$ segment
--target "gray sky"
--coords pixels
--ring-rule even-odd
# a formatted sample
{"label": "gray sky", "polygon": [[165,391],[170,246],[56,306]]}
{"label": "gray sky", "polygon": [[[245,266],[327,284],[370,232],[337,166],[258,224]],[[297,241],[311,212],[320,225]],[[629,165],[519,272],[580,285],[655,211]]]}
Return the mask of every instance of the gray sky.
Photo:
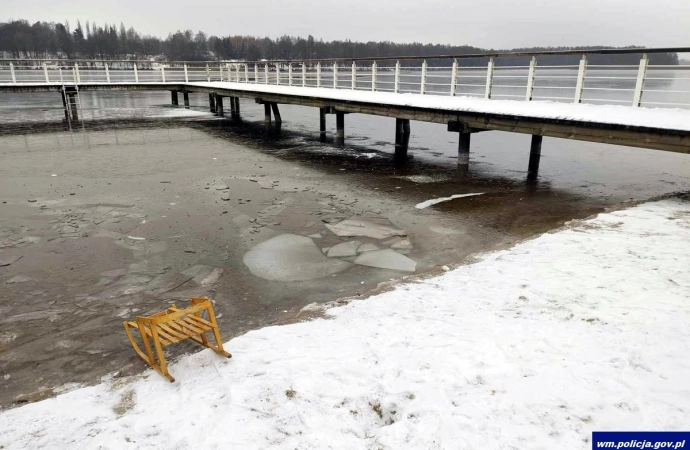
{"label": "gray sky", "polygon": [[235,34],[276,37],[285,34],[306,36],[311,34],[317,38],[330,39],[412,41],[503,48],[533,46],[578,45],[598,45],[690,46],[690,0],[516,0],[510,1],[488,0],[337,0],[258,0],[73,0],[67,1],[41,0],[3,1],[0,7],[0,20],[17,19],[58,21],[63,23],[67,18],[73,26],[78,19],[104,23],[123,22],[143,33],[165,37],[171,31],[190,29],[217,35]]}

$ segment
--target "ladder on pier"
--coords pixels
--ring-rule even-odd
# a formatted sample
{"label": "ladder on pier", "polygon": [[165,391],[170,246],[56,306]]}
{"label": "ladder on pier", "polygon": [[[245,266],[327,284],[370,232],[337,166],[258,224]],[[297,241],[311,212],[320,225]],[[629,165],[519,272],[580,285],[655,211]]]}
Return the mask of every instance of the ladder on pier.
{"label": "ladder on pier", "polygon": [[79,122],[81,116],[82,127],[84,126],[83,115],[83,109],[79,94],[79,89],[77,85],[69,85],[63,84],[61,88],[64,110],[65,108],[65,116],[72,130],[72,122]]}

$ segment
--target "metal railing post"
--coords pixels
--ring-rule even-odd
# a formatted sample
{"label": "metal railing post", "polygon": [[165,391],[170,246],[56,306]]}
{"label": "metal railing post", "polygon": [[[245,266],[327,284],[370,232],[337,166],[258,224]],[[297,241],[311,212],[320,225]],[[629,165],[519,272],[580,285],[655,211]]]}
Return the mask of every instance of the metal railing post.
{"label": "metal railing post", "polygon": [[163,66],[161,66],[161,70],[162,82],[164,83],[166,82],[165,73],[165,67]]}
{"label": "metal railing post", "polygon": [[645,78],[648,65],[648,55],[644,53],[640,61],[637,78],[636,85],[634,93],[634,97],[632,107],[640,107],[642,98],[644,83]]}
{"label": "metal railing post", "polygon": [[338,76],[338,69],[337,62],[334,62],[333,65],[333,88],[336,89],[337,89]]}
{"label": "metal railing post", "polygon": [[188,71],[188,67],[186,63],[185,63],[183,67],[184,67],[184,70],[185,82],[189,82]]}
{"label": "metal railing post", "polygon": [[292,63],[289,63],[288,68],[288,85],[291,86],[293,85],[293,70]]}
{"label": "metal railing post", "polygon": [[[219,78],[222,83],[223,80],[223,65],[221,64],[219,64]],[[228,81],[232,81],[230,79],[230,73],[228,73]]]}
{"label": "metal railing post", "polygon": [[259,82],[259,73],[258,64],[255,63],[254,66],[254,84],[258,84]]}
{"label": "metal railing post", "polygon": [[265,76],[265,84],[268,84],[269,82],[269,68],[267,62],[264,66]]}
{"label": "metal railing post", "polygon": [[587,62],[586,55],[583,55],[582,59],[580,60],[578,74],[574,99],[574,103],[581,103],[582,99],[586,69]]}
{"label": "metal railing post", "polygon": [[210,69],[207,63],[206,65],[206,74],[207,82],[210,82],[211,78]]}
{"label": "metal railing post", "polygon": [[51,82],[49,80],[48,72],[47,68],[46,63],[43,63],[43,69],[45,78],[45,82],[47,83]]}
{"label": "metal railing post", "polygon": [[526,96],[525,101],[531,101],[533,96],[533,92],[534,84],[536,69],[536,57],[532,57],[529,68],[528,75],[526,92]]}
{"label": "metal railing post", "polygon": [[106,63],[104,63],[105,71],[106,75],[106,79],[107,83],[111,83],[111,81],[108,64]]}
{"label": "metal railing post", "polygon": [[372,91],[376,91],[376,83],[377,69],[377,65],[376,61],[374,61],[371,66],[372,76],[371,89]]}
{"label": "metal railing post", "polygon": [[490,56],[487,68],[486,86],[485,91],[485,99],[490,99],[491,95],[493,75],[494,71],[494,58]]}
{"label": "metal railing post", "polygon": [[78,63],[76,63],[74,64],[75,74],[75,83],[79,83],[81,82],[79,68]]}
{"label": "metal railing post", "polygon": [[301,64],[302,72],[302,87],[305,87],[306,85],[306,64],[304,63]]}
{"label": "metal railing post", "polygon": [[321,65],[319,61],[317,64],[317,88],[320,88],[321,86]]}
{"label": "metal railing post", "polygon": [[12,62],[10,62],[10,69],[12,81],[12,83],[17,83],[16,78],[14,66]]}
{"label": "metal railing post", "polygon": [[248,83],[248,78],[249,74],[248,69],[248,64],[244,64],[244,74],[245,78],[244,82],[247,83]]}
{"label": "metal railing post", "polygon": [[457,59],[454,59],[452,65],[451,80],[450,93],[451,97],[456,95],[457,73]]}
{"label": "metal railing post", "polygon": [[356,63],[354,60],[352,63],[351,85],[351,89],[353,90],[356,89]]}
{"label": "metal railing post", "polygon": [[398,93],[399,91],[400,77],[400,62],[396,61],[395,71],[394,82],[394,93]]}
{"label": "metal railing post", "polygon": [[135,82],[139,82],[138,72],[136,63],[134,63],[133,66],[134,75],[135,79]]}
{"label": "metal railing post", "polygon": [[58,68],[60,83],[62,84],[64,83],[63,80],[62,68],[60,67]]}
{"label": "metal railing post", "polygon": [[420,94],[424,95],[425,93],[425,89],[427,78],[427,64],[426,60],[423,60],[422,66],[422,70],[420,84]]}
{"label": "metal railing post", "polygon": [[280,85],[280,63],[278,63],[274,66],[276,66],[276,84],[279,85]]}

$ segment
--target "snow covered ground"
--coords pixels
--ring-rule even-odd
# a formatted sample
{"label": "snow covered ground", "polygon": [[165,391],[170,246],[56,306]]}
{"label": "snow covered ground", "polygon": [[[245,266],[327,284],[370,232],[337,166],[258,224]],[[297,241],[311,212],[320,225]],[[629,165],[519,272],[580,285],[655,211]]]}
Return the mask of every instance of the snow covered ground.
{"label": "snow covered ground", "polygon": [[663,200],[604,215],[518,245],[509,250],[484,255],[481,260],[436,277],[400,285],[395,290],[327,310],[325,319],[258,330],[229,341],[226,348],[235,356],[228,361],[209,351],[186,356],[169,368],[178,382],[171,384],[150,370],[140,376],[109,381],[0,414],[0,449],[28,448],[323,449],[588,449],[591,430],[687,430],[690,407],[690,202]]}

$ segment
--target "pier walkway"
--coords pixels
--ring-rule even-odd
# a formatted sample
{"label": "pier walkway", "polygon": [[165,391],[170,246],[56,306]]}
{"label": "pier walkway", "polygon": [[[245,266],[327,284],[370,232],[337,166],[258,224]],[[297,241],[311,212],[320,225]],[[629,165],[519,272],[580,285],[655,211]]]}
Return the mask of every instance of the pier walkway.
{"label": "pier walkway", "polygon": [[[396,118],[395,137],[397,157],[406,158],[410,131],[410,120],[445,124],[448,131],[459,132],[458,165],[468,165],[471,133],[492,130],[532,134],[529,172],[537,173],[542,137],[546,136],[685,153],[690,153],[690,65],[656,65],[651,62],[655,53],[690,53],[690,48],[672,48],[493,54],[428,57],[339,59],[312,61],[207,62],[93,61],[0,61],[0,92],[61,92],[67,118],[78,118],[78,91],[123,90],[170,91],[172,104],[178,105],[182,93],[184,106],[189,106],[189,94],[208,94],[211,112],[240,119],[240,99],[247,99],[264,105],[266,127],[280,130],[282,122],[278,104],[292,104],[319,108],[321,137],[325,137],[325,114],[336,114],[336,143],[345,143],[345,114],[358,113]],[[638,64],[599,65],[587,63],[592,54],[620,54],[629,57],[639,55]],[[538,60],[556,56],[576,56],[578,65],[537,65]],[[526,65],[505,65],[500,60],[507,57],[525,59]],[[224,107],[224,99],[229,99],[229,108]]]}

